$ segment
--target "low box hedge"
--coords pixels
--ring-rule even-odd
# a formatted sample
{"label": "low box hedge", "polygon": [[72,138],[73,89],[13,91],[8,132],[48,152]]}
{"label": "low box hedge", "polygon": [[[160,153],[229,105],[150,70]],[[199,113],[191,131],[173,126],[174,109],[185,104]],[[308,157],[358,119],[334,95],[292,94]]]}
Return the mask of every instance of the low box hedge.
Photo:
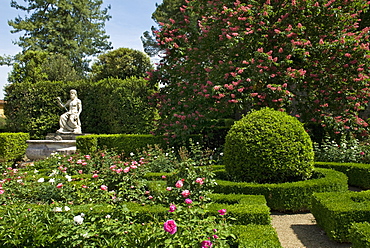
{"label": "low box hedge", "polygon": [[275,229],[270,225],[259,225],[252,224],[248,225],[236,225],[232,227],[232,233],[236,235],[237,239],[236,247],[251,248],[282,248],[281,244],[279,240]]}
{"label": "low box hedge", "polygon": [[339,193],[333,192],[315,193],[312,198],[312,206],[311,211],[315,218],[318,225],[322,227],[325,232],[327,233],[328,237],[336,241],[343,242],[350,242],[350,228],[354,222],[361,222],[370,221],[370,191],[365,191],[361,192],[351,192]]}
{"label": "low box hedge", "polygon": [[162,147],[166,147],[166,143],[162,136],[147,135],[135,134],[103,134],[101,135],[85,135],[76,137],[76,146],[79,151],[84,154],[89,154],[95,152],[99,150],[108,149],[114,149],[119,152],[126,154],[134,153],[149,145],[153,145],[157,144]]}
{"label": "low box hedge", "polygon": [[[264,195],[267,201],[267,204],[271,209],[283,212],[293,212],[308,211],[311,207],[311,202],[312,194],[316,192],[344,192],[348,190],[347,180],[347,176],[340,172],[334,170],[319,168],[315,168],[314,177],[311,179],[303,181],[274,184],[262,184],[242,182],[234,182],[223,180],[216,180],[217,184],[214,191],[216,193],[233,194]],[[221,169],[215,172],[218,178],[226,178],[225,170]]]}
{"label": "low box hedge", "polygon": [[353,223],[351,228],[350,229],[350,234],[349,239],[352,244],[351,248],[359,248],[370,247],[370,223],[368,222],[364,222],[360,223]]}
{"label": "low box hedge", "polygon": [[370,189],[370,164],[353,163],[349,163],[327,162],[315,162],[315,167],[328,168],[336,170],[342,172],[347,175],[348,179],[348,183],[349,185],[358,187],[364,189]]}
{"label": "low box hedge", "polygon": [[19,160],[23,158],[26,152],[27,146],[28,146],[26,142],[30,137],[28,133],[0,133],[0,162],[13,161]]}

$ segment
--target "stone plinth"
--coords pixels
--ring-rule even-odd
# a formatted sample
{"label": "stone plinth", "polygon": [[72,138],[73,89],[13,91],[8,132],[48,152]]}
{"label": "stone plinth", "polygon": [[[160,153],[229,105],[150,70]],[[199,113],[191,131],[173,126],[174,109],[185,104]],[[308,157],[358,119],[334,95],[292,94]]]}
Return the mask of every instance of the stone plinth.
{"label": "stone plinth", "polygon": [[60,154],[72,154],[76,152],[76,140],[27,140],[28,147],[26,151],[26,155],[29,160],[36,160],[43,159],[49,156],[53,153],[57,152]]}
{"label": "stone plinth", "polygon": [[67,134],[51,133],[48,133],[46,137],[46,140],[76,140],[76,137],[78,136],[85,135],[89,135],[87,134],[75,134],[71,133]]}

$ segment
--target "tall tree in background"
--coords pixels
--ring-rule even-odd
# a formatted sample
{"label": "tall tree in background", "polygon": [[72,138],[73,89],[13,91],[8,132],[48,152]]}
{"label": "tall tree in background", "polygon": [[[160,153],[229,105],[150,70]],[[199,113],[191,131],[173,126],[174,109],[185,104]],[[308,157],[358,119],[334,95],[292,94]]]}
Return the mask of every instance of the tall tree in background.
{"label": "tall tree in background", "polygon": [[[156,4],[156,11],[152,14],[152,18],[160,27],[164,23],[170,19],[177,20],[177,18],[181,18],[181,15],[177,15],[180,13],[180,8],[187,2],[184,0],[164,0],[160,5]],[[144,50],[148,55],[152,57],[157,55],[161,52],[163,48],[157,42],[155,33],[158,31],[153,25],[150,31],[145,31],[142,35],[141,40],[143,44]]]}
{"label": "tall tree in background", "polygon": [[18,4],[16,0],[11,0],[11,6],[20,10],[26,11],[28,15],[23,18],[19,16],[7,23],[13,27],[12,33],[25,32],[15,44],[23,48],[23,51],[46,51],[55,54],[62,54],[72,61],[74,67],[81,75],[88,69],[88,61],[87,57],[101,53],[111,48],[111,44],[108,40],[109,36],[104,33],[105,21],[109,20],[111,16],[107,13],[109,8],[101,9],[103,1],[99,0],[24,0],[25,6]]}
{"label": "tall tree in background", "polygon": [[140,51],[128,48],[119,48],[98,56],[98,60],[92,65],[91,77],[96,81],[110,77],[118,79],[124,79],[132,77],[136,77],[141,78],[147,76],[146,72],[154,68],[151,65],[150,59],[146,54]]}
{"label": "tall tree in background", "polygon": [[161,117],[159,129],[165,134],[174,137],[196,132],[209,124],[209,120],[231,114],[246,113],[251,109],[267,106],[287,112],[298,117],[302,122],[321,125],[333,134],[340,133],[365,133],[368,123],[358,115],[366,108],[370,94],[369,73],[370,50],[369,45],[370,30],[366,25],[360,26],[362,13],[368,10],[369,2],[361,0],[250,0],[193,0],[180,7],[176,19],[170,18],[160,23],[161,29],[156,32],[157,40],[165,54],[151,79],[166,85],[156,97]]}

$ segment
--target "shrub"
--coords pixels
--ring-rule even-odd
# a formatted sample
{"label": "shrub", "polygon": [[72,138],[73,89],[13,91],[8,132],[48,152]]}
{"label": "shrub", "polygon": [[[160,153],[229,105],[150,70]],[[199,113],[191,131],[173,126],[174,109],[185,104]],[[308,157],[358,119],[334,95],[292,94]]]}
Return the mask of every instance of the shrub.
{"label": "shrub", "polygon": [[353,223],[351,228],[350,231],[350,235],[349,239],[352,244],[352,246],[353,248],[357,248],[370,247],[370,223],[368,222],[363,222],[361,223]]}
{"label": "shrub", "polygon": [[358,222],[370,221],[370,195],[368,191],[364,191],[362,192],[355,192],[337,193],[333,192],[319,193],[314,194],[312,200],[312,206],[311,211],[320,227],[325,231],[330,239],[341,242],[349,242],[350,233],[350,229],[353,223]]}
{"label": "shrub", "polygon": [[[235,182],[223,180],[216,180],[217,185],[215,186],[214,193],[233,194],[264,195],[267,201],[267,204],[271,209],[283,212],[297,212],[310,210],[311,204],[311,199],[314,192],[343,192],[348,191],[347,178],[343,173],[332,170],[319,168],[315,168],[312,178],[308,180],[295,182],[290,182],[275,184],[262,184],[242,182]],[[214,171],[216,175],[216,178],[225,178],[227,175],[224,170],[220,169]]]}
{"label": "shrub", "polygon": [[29,134],[25,133],[0,133],[0,161],[5,161],[18,160],[22,158],[25,154],[27,148],[27,144],[26,142],[29,138]]}
{"label": "shrub", "polygon": [[224,152],[224,161],[226,170],[235,180],[240,181],[257,182],[261,183],[270,182],[281,182],[301,180],[306,179],[311,177],[313,169],[313,160],[314,156],[311,139],[304,129],[302,124],[295,118],[283,112],[266,108],[261,110],[252,112],[244,117],[233,125],[226,137]]}
{"label": "shrub", "polygon": [[327,162],[315,162],[315,167],[327,168],[336,170],[341,172],[347,175],[348,179],[348,183],[349,185],[359,187],[363,189],[370,189],[370,164],[354,163],[349,163]]}

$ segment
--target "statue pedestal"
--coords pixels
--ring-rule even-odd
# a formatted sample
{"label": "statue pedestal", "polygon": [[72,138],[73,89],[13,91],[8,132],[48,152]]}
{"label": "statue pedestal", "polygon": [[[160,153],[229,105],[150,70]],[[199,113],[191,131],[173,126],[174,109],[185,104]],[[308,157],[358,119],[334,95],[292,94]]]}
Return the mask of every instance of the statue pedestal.
{"label": "statue pedestal", "polygon": [[43,159],[50,156],[52,153],[56,153],[63,155],[68,155],[72,154],[76,152],[76,137],[82,135],[88,135],[86,134],[60,134],[52,133],[47,135],[45,140],[27,140],[28,147],[26,151],[26,155],[28,159],[33,161]]}

